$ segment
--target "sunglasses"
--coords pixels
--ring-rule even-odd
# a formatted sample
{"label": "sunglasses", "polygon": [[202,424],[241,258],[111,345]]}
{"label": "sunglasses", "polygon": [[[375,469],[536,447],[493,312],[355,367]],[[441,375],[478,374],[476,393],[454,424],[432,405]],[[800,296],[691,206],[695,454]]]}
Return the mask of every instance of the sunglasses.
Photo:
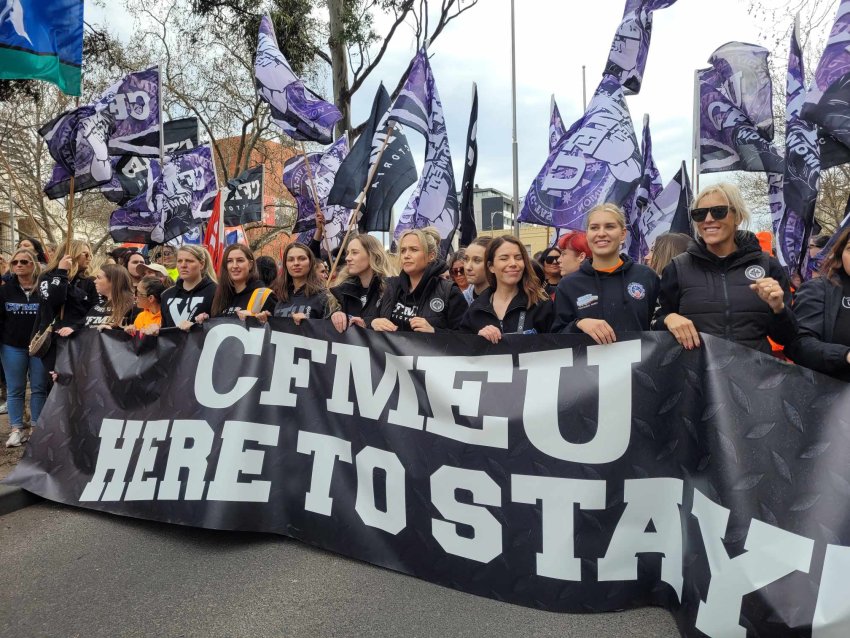
{"label": "sunglasses", "polygon": [[23,266],[29,265],[34,262],[28,260],[13,260],[10,262],[12,266],[22,265]]}
{"label": "sunglasses", "polygon": [[714,220],[723,220],[728,214],[731,208],[727,205],[720,205],[716,206],[701,208],[695,208],[690,211],[691,219],[695,222],[704,222],[709,212]]}
{"label": "sunglasses", "polygon": [[545,256],[544,260],[546,264],[554,264],[558,262],[560,257],[558,256]]}
{"label": "sunglasses", "polygon": [[454,268],[450,269],[450,274],[453,276],[459,276],[465,274],[465,269],[461,267],[462,268]]}

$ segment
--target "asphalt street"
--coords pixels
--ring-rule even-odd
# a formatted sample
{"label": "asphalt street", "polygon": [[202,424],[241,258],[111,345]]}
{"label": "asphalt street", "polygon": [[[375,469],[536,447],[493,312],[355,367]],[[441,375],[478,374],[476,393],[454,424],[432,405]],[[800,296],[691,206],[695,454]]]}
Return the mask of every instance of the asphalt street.
{"label": "asphalt street", "polygon": [[288,638],[338,636],[542,637],[605,636],[658,637],[679,635],[671,616],[664,609],[650,608],[619,613],[575,615],[548,613],[469,595],[313,548],[295,541],[272,535],[209,531],[122,518],[43,502],[0,517],[0,556],[4,576],[0,591],[0,636],[176,636],[284,636]]}

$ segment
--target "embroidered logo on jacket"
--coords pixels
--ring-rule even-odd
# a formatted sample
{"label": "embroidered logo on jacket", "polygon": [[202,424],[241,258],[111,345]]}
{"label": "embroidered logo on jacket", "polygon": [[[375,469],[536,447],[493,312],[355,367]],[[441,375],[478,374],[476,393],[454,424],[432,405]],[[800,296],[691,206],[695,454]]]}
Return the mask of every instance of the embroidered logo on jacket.
{"label": "embroidered logo on jacket", "polygon": [[430,301],[429,305],[432,311],[437,312],[442,312],[445,307],[445,303],[442,299],[438,298],[434,298]]}
{"label": "embroidered logo on jacket", "polygon": [[580,297],[576,300],[577,308],[582,309],[589,307],[598,303],[598,296],[591,294],[587,294]]}
{"label": "embroidered logo on jacket", "polygon": [[850,297],[843,297],[842,302],[842,307],[846,309],[850,309]]}
{"label": "embroidered logo on jacket", "polygon": [[756,265],[750,267],[746,269],[745,273],[745,277],[753,281],[764,278],[766,276],[766,272],[764,268],[760,265]]}
{"label": "embroidered logo on jacket", "polygon": [[641,284],[636,282],[628,283],[627,290],[629,295],[633,298],[637,300],[641,300],[645,298],[646,294],[645,287]]}

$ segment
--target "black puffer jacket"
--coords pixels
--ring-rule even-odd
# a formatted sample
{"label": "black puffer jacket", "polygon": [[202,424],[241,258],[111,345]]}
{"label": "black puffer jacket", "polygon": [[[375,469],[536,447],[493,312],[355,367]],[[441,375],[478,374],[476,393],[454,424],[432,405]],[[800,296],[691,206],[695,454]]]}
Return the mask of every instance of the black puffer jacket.
{"label": "black puffer jacket", "polygon": [[533,330],[541,334],[550,332],[554,314],[552,302],[548,300],[538,302],[527,309],[527,295],[520,289],[509,304],[503,319],[499,319],[493,307],[491,289],[487,289],[470,305],[461,322],[460,331],[468,333],[476,334],[486,326],[495,326],[504,334],[510,334],[521,333]]}
{"label": "black puffer jacket", "polygon": [[410,278],[403,271],[400,276],[388,278],[382,299],[379,316],[390,320],[402,331],[412,331],[409,320],[413,317],[423,317],[436,330],[457,330],[468,305],[461,292],[454,282],[440,278],[440,275],[448,269],[447,263],[438,259],[427,267],[416,289],[410,291]]}
{"label": "black puffer jacket", "polygon": [[374,274],[368,287],[364,288],[361,284],[359,277],[354,276],[335,286],[329,290],[339,304],[339,310],[349,316],[362,317],[367,327],[371,327],[371,321],[379,316],[381,301],[384,287],[382,278]]}
{"label": "black puffer jacket", "polygon": [[843,288],[824,277],[808,280],[798,291],[795,298],[793,312],[799,324],[799,336],[785,348],[785,353],[796,363],[817,371],[828,374],[846,382],[850,382],[850,365],[847,361],[847,357],[850,352],[850,344],[835,343],[834,334],[837,319],[841,311],[844,298]]}
{"label": "black puffer jacket", "polygon": [[659,285],[657,274],[649,267],[636,263],[624,253],[621,257],[623,264],[611,273],[595,270],[589,261],[584,261],[578,270],[562,278],[557,288],[555,304],[555,320],[551,332],[562,333],[581,333],[576,324],[583,319],[601,319],[606,321],[615,332],[640,331],[648,330],[655,309]]}
{"label": "black puffer jacket", "polygon": [[[686,252],[676,257],[662,272],[659,308],[653,323],[653,329],[665,330],[664,321],[668,314],[677,313],[693,321],[698,331],[729,340],[771,354],[771,347],[767,337],[783,345],[789,345],[796,337],[796,322],[790,308],[790,289],[788,277],[778,261],[763,252],[755,235],[746,231],[738,231],[736,238],[737,249],[730,255],[720,258],[709,252],[702,240],[692,241]],[[785,292],[785,308],[778,315],[749,288],[751,284],[762,277],[771,277],[777,280]]]}

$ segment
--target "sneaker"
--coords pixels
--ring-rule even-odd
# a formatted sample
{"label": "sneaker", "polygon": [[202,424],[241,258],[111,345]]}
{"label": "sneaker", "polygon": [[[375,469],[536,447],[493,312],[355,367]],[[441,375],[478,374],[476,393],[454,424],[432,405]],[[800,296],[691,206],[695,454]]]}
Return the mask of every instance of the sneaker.
{"label": "sneaker", "polygon": [[21,429],[13,429],[11,433],[6,442],[6,447],[8,448],[21,446],[22,442],[24,442],[23,434]]}
{"label": "sneaker", "polygon": [[7,404],[4,400],[0,405],[0,414],[7,414],[8,412],[7,408]]}

